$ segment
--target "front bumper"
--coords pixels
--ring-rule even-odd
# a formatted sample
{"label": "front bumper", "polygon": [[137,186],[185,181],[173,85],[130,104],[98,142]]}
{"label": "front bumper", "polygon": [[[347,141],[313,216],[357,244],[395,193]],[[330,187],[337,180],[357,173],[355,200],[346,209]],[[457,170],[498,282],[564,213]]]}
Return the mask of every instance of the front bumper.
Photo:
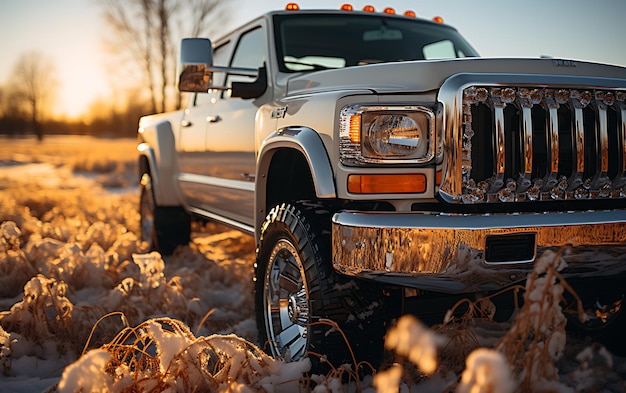
{"label": "front bumper", "polygon": [[626,210],[610,211],[515,214],[471,215],[435,213],[337,212],[332,219],[332,251],[334,268],[340,273],[408,287],[451,293],[458,293],[500,289],[523,280],[532,267],[532,262],[547,250],[559,251],[568,266],[562,273],[565,277],[589,277],[614,276],[626,273]]}

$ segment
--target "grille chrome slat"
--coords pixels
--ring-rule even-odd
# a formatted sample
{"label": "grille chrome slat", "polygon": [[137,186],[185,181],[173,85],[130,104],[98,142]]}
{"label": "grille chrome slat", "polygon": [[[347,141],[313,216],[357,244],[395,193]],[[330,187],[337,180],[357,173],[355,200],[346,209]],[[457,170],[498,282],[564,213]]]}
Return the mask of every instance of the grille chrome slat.
{"label": "grille chrome slat", "polygon": [[618,137],[621,144],[621,149],[618,150],[621,157],[618,157],[618,161],[621,162],[621,170],[616,177],[614,181],[616,187],[626,187],[626,102],[617,102],[619,109],[619,118],[621,121],[621,128],[618,132]]}
{"label": "grille chrome slat", "polygon": [[546,135],[547,153],[546,157],[550,169],[543,181],[543,190],[547,190],[555,186],[558,182],[559,160],[559,132],[558,105],[553,98],[546,97],[544,101],[544,106],[547,110],[548,117],[547,120],[547,130]]}
{"label": "grille chrome slat", "polygon": [[571,175],[569,182],[571,191],[583,183],[583,177],[585,166],[585,134],[583,112],[583,108],[579,101],[575,99],[572,99],[572,103],[574,114],[574,134],[573,153],[575,169]]}
{"label": "grille chrome slat", "polygon": [[505,154],[504,111],[506,104],[501,103],[499,99],[494,99],[493,106],[494,104],[495,130],[495,138],[494,142],[495,148],[494,150],[495,154],[495,161],[496,165],[495,172],[495,178],[492,184],[492,191],[495,192],[502,188],[504,184],[505,162]]}
{"label": "grille chrome slat", "polygon": [[526,102],[522,104],[522,160],[523,166],[518,183],[517,192],[525,192],[531,185],[531,178],[533,167],[533,122],[531,110],[533,105]]}
{"label": "grille chrome slat", "polygon": [[598,103],[598,136],[597,154],[600,158],[597,164],[596,173],[593,184],[598,189],[608,183],[609,160],[608,133],[607,106],[602,103]]}
{"label": "grille chrome slat", "polygon": [[[486,203],[583,199],[626,199],[626,88],[584,89],[562,87],[555,90],[544,85],[498,86],[464,84],[461,95],[463,104],[459,109],[463,114],[462,142],[457,157],[447,158],[441,192],[444,199],[465,203]],[[464,163],[461,170],[454,166],[458,161]],[[457,133],[448,127],[452,135]]]}

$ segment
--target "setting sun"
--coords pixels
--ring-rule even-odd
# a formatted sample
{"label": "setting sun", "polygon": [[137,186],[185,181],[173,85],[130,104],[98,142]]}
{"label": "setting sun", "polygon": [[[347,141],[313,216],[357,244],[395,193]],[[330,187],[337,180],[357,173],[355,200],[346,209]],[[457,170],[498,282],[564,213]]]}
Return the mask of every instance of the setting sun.
{"label": "setting sun", "polygon": [[60,86],[58,97],[58,101],[54,108],[54,113],[65,116],[71,119],[77,119],[91,114],[87,113],[90,106],[93,101],[99,98],[105,98],[113,100],[112,94],[108,85],[107,76],[101,65],[96,62],[97,56],[93,55],[85,57],[85,54],[78,53],[74,53],[68,67],[57,70]]}

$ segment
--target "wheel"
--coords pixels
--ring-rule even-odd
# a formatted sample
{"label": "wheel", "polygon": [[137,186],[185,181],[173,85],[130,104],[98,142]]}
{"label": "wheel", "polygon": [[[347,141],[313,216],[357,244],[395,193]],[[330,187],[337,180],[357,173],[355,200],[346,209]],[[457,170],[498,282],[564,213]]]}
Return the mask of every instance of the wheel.
{"label": "wheel", "polygon": [[[382,359],[384,329],[388,318],[384,305],[385,301],[382,287],[370,282],[365,283],[336,274],[330,262],[330,213],[321,204],[301,202],[297,204],[282,204],[271,209],[261,229],[259,249],[257,255],[255,292],[257,319],[260,343],[270,355],[290,361],[295,361],[309,355],[315,373],[322,373],[328,370],[328,362],[336,368],[344,363],[353,363],[348,344],[353,349],[357,361],[365,360],[375,364]],[[348,337],[347,344],[340,333],[322,320],[333,320]]]}
{"label": "wheel", "polygon": [[587,320],[583,322],[580,321],[577,314],[568,313],[568,327],[575,336],[584,337],[589,337],[593,340],[601,343],[612,353],[619,356],[626,356],[626,337],[624,333],[626,329],[626,310],[624,310],[624,294],[614,295],[607,297],[588,297],[583,299],[583,308],[587,316]]}
{"label": "wheel", "polygon": [[157,205],[154,196],[151,177],[149,173],[144,173],[141,179],[140,188],[140,215],[141,235],[142,239],[148,243],[149,249],[158,251],[164,255],[171,255],[177,246],[188,244],[190,240],[190,215],[181,207],[177,207],[161,206]]}

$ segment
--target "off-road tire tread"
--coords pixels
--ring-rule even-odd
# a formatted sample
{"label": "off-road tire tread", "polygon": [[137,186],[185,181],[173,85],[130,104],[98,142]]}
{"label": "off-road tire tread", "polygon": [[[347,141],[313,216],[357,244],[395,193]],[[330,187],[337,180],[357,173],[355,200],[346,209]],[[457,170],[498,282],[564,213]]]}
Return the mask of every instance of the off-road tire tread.
{"label": "off-road tire tread", "polygon": [[[371,282],[367,283],[340,275],[334,271],[331,261],[331,210],[319,202],[301,201],[297,203],[278,205],[271,209],[261,230],[256,269],[256,306],[260,340],[262,347],[267,339],[264,326],[264,315],[263,282],[268,258],[274,243],[289,231],[299,250],[309,286],[309,297],[311,304],[311,322],[327,319],[337,322],[348,338],[349,343],[358,361],[363,360],[376,363],[382,358],[384,328],[387,318],[383,304],[382,287]],[[353,363],[346,343],[340,333],[325,324],[317,324],[309,328],[310,342],[309,350],[322,355],[335,367],[345,363]],[[353,317],[370,306],[377,301],[379,313],[367,319]],[[310,356],[313,366],[314,372],[323,372],[328,367],[315,356]]]}

